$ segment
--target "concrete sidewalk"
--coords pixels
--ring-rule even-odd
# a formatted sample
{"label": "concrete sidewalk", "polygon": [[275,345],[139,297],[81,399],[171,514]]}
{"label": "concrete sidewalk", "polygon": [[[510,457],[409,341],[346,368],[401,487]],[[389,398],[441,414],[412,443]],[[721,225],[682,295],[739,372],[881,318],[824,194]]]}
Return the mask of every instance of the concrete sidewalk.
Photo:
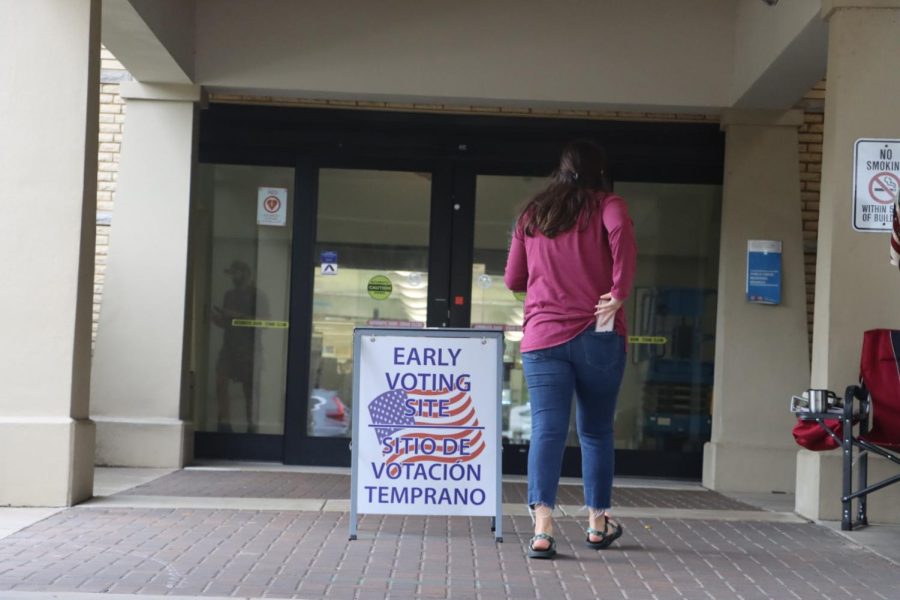
{"label": "concrete sidewalk", "polygon": [[358,541],[347,541],[346,495],[338,496],[350,481],[340,470],[323,473],[289,470],[231,470],[191,469],[161,475],[149,473],[135,486],[54,514],[0,540],[0,597],[46,598],[65,593],[103,593],[99,598],[113,600],[112,594],[195,596],[323,598],[568,598],[666,599],[671,598],[897,598],[900,566],[824,526],[806,522],[787,512],[769,511],[690,485],[643,487],[617,481],[613,499],[626,534],[608,550],[598,552],[585,547],[578,486],[562,485],[560,497],[565,503],[556,524],[560,556],[552,561],[528,560],[522,551],[531,534],[531,520],[521,510],[522,483],[510,482],[503,486],[509,509],[504,519],[504,544],[494,543],[487,518],[362,516]]}

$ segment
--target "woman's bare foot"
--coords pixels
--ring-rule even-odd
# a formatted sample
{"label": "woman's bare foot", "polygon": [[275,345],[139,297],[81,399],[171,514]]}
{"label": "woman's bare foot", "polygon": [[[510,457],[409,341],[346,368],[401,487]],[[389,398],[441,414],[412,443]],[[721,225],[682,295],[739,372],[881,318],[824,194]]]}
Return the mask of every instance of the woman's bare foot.
{"label": "woman's bare foot", "polygon": [[[535,534],[543,533],[552,536],[553,532],[552,515],[552,509],[546,505],[541,504],[534,507],[533,512],[533,516],[535,528],[534,530]],[[545,551],[549,549],[551,545],[550,541],[546,539],[535,539],[532,544],[532,549],[538,551]]]}
{"label": "woman's bare foot", "polygon": [[598,550],[602,550],[608,548],[614,542],[621,537],[623,533],[623,529],[622,525],[611,519],[606,511],[591,510],[589,518],[590,525],[587,531],[586,543],[588,547]]}
{"label": "woman's bare foot", "polygon": [[[594,530],[601,532],[605,531],[607,524],[607,519],[608,517],[606,511],[596,510],[591,509],[589,512],[589,527]],[[588,541],[593,542],[601,542],[603,538],[601,536],[590,533],[588,535]]]}

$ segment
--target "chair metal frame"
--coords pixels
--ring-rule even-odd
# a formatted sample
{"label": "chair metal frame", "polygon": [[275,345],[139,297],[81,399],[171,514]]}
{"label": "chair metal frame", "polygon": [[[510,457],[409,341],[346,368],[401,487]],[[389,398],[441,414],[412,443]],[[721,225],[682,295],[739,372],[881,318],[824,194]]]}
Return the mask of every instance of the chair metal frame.
{"label": "chair metal frame", "polygon": [[[824,423],[825,415],[807,415],[813,419],[833,438],[839,443],[842,450],[842,509],[841,530],[850,531],[856,526],[864,526],[868,524],[867,511],[867,500],[868,494],[878,491],[900,481],[900,473],[870,485],[868,481],[868,453],[876,454],[900,466],[900,455],[863,439],[869,431],[869,421],[872,405],[870,394],[864,383],[848,386],[845,391],[843,411],[841,416],[843,436],[839,436]],[[853,447],[858,449],[857,490],[853,490]],[[857,500],[857,512],[855,522],[852,515],[852,500]],[[852,435],[854,424],[858,427],[857,436]]]}
{"label": "chair metal frame", "polygon": [[[868,458],[870,453],[881,457],[900,467],[900,430],[898,426],[900,391],[894,378],[900,369],[900,330],[873,329],[865,332],[862,352],[859,383],[846,387],[842,407],[832,391],[824,390],[808,390],[810,396],[792,396],[790,409],[801,421],[814,422],[842,449],[842,496],[841,529],[847,531],[855,527],[868,525],[868,495],[900,482],[900,473],[871,484],[868,479]],[[856,490],[853,489],[854,447],[858,459]],[[826,420],[841,422],[841,433],[837,433],[827,424]],[[854,499],[857,503],[856,519],[851,512]],[[888,360],[891,367],[888,373],[881,368]],[[817,445],[816,450],[828,449],[814,440]],[[814,404],[820,412],[808,412]],[[808,445],[798,437],[795,430],[795,436],[801,445]],[[876,397],[870,392],[875,385]],[[879,392],[882,385],[887,389]],[[874,434],[875,441],[868,439]],[[887,333],[891,339],[884,339]]]}

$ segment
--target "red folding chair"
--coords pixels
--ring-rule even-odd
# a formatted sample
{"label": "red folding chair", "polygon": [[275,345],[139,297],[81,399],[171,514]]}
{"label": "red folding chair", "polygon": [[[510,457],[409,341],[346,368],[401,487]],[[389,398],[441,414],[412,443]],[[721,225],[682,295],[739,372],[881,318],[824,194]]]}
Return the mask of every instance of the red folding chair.
{"label": "red folding chair", "polygon": [[[867,495],[900,481],[900,473],[871,485],[868,482],[868,453],[876,454],[900,466],[900,369],[900,331],[883,329],[865,331],[860,366],[860,383],[846,388],[842,408],[838,397],[826,390],[809,390],[807,402],[817,391],[829,395],[829,400],[817,409],[812,408],[812,403],[804,407],[792,402],[792,409],[799,419],[793,433],[798,444],[811,450],[819,451],[842,448],[843,469],[842,490],[842,530],[851,530],[854,526],[867,524]],[[853,490],[852,472],[854,445],[858,450],[857,491]],[[852,500],[857,500],[857,519],[852,521]]]}
{"label": "red folding chair", "polygon": [[[845,393],[842,421],[843,483],[842,506],[842,530],[851,530],[853,526],[867,524],[867,495],[900,481],[900,473],[873,484],[868,485],[868,453],[876,454],[900,466],[900,384],[900,330],[876,329],[865,332],[861,357],[860,376],[860,385],[849,386]],[[852,490],[853,446],[859,449],[857,491]],[[851,503],[856,498],[858,502],[856,523],[851,518]],[[854,436],[854,424],[857,420],[857,432]]]}

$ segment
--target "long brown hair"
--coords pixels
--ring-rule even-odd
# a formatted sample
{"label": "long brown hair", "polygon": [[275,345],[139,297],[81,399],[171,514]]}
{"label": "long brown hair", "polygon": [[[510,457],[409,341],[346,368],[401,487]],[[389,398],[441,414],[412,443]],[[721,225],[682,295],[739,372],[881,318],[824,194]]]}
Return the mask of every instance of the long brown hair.
{"label": "long brown hair", "polygon": [[576,140],[566,145],[562,153],[558,167],[551,176],[551,180],[548,186],[528,201],[523,210],[520,218],[525,234],[532,238],[537,230],[548,238],[552,238],[573,228],[582,216],[590,217],[595,205],[594,198],[597,191],[608,191],[606,154],[602,147],[589,140]]}

